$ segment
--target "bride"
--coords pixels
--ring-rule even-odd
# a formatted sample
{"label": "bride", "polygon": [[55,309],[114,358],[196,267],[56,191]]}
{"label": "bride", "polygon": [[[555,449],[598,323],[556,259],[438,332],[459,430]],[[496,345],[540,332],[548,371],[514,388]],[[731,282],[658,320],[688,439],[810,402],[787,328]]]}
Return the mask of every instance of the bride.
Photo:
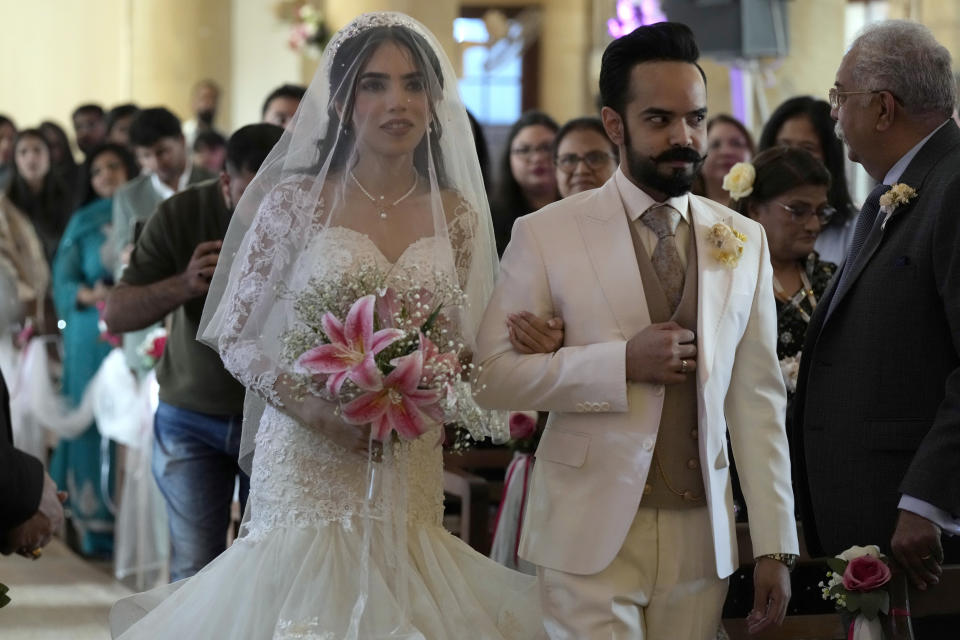
{"label": "bride", "polygon": [[[471,343],[492,287],[497,264],[492,226],[466,112],[458,97],[455,77],[436,40],[421,24],[400,13],[362,15],[336,34],[290,128],[272,152],[236,207],[210,290],[199,337],[218,349],[228,370],[248,387],[240,462],[252,474],[249,501],[240,537],[229,549],[193,578],[118,602],[110,616],[113,629],[122,638],[281,638],[528,639],[543,634],[534,579],[500,567],[442,529],[442,465],[439,422],[459,422],[477,438],[507,439],[505,419],[476,409],[462,373],[431,408],[398,393],[363,395],[354,378],[310,367],[311,332],[319,316],[328,342],[359,340],[356,350],[373,350],[368,306],[355,301],[376,298],[379,337],[392,318],[411,318],[403,304],[427,309],[435,350],[458,356],[446,361],[452,371],[468,370]],[[381,437],[393,429],[402,434],[372,439],[371,421]],[[416,370],[413,380],[427,380],[429,367]],[[416,364],[429,355],[421,341]],[[398,358],[390,361],[396,372],[406,368]],[[352,388],[352,404],[342,401]]]}

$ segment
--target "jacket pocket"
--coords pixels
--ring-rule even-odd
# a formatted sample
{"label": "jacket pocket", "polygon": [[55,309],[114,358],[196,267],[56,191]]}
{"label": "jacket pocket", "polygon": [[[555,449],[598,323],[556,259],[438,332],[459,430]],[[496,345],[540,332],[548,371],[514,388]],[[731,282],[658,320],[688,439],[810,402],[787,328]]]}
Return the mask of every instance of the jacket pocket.
{"label": "jacket pocket", "polygon": [[590,441],[590,436],[584,434],[548,429],[544,434],[535,454],[536,460],[545,460],[577,468],[581,467],[585,461]]}

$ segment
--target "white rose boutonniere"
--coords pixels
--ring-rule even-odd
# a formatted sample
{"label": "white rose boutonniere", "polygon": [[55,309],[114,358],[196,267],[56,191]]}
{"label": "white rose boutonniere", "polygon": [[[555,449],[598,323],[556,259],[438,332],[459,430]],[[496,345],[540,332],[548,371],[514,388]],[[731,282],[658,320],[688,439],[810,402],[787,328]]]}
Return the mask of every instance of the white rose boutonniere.
{"label": "white rose boutonniere", "polygon": [[743,252],[743,248],[747,238],[744,234],[723,223],[717,223],[710,228],[707,240],[712,249],[712,256],[720,263],[731,269],[736,267]]}
{"label": "white rose boutonniere", "polygon": [[887,192],[882,195],[879,201],[880,207],[880,212],[884,217],[880,228],[884,228],[887,222],[897,207],[906,204],[917,195],[917,191],[905,183],[897,183],[890,188]]}
{"label": "white rose boutonniere", "polygon": [[752,192],[756,174],[754,166],[750,163],[741,162],[734,165],[726,175],[723,180],[722,189],[730,193],[731,198],[738,200],[749,196]]}

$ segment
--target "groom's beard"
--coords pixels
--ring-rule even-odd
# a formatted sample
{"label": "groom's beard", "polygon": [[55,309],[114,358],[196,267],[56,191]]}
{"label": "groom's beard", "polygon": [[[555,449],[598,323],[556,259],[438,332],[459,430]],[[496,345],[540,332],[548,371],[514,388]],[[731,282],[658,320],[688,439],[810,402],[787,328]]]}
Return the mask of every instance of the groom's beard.
{"label": "groom's beard", "polygon": [[[639,184],[644,185],[669,197],[675,197],[688,193],[706,157],[690,147],[673,147],[654,157],[646,157],[632,149],[628,134],[626,142],[626,151],[628,167],[632,176]],[[690,167],[685,168],[663,167],[662,171],[659,165],[670,161],[682,161],[691,163]]]}

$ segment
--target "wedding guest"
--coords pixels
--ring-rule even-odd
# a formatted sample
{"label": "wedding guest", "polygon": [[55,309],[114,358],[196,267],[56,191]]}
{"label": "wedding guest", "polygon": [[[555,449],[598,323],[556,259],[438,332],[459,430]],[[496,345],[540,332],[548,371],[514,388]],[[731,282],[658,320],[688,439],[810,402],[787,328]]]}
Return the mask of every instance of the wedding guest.
{"label": "wedding guest", "polygon": [[828,194],[829,205],[837,212],[825,225],[818,237],[815,247],[822,259],[837,264],[842,262],[852,238],[856,222],[857,209],[853,204],[849,193],[845,170],[845,156],[842,143],[835,134],[828,102],[807,96],[789,98],[777,108],[764,126],[759,142],[759,149],[763,151],[777,145],[794,146],[807,150],[825,165],[831,176],[831,184]]}
{"label": "wedding guest", "polygon": [[45,121],[40,124],[39,128],[48,144],[52,171],[59,176],[63,185],[67,188],[69,195],[68,209],[72,209],[76,202],[77,195],[83,183],[80,173],[80,167],[75,161],[68,137],[63,128],[51,121]]}
{"label": "wedding guest", "polygon": [[538,111],[528,111],[515,122],[509,131],[500,162],[498,180],[491,202],[491,207],[498,254],[502,253],[509,241],[514,220],[557,200],[558,194],[553,158],[553,143],[558,127],[555,121],[547,115]]}
{"label": "wedding guest", "polygon": [[706,197],[725,206],[730,206],[731,202],[729,195],[722,187],[723,179],[734,165],[739,162],[749,162],[755,151],[753,139],[743,124],[734,117],[724,114],[719,114],[710,119],[707,124],[708,148],[707,155],[700,173],[692,188],[692,192]]}
{"label": "wedding guest", "polygon": [[[165,108],[159,107],[140,110],[131,124],[130,137],[138,160],[144,172],[118,190],[114,198],[109,251],[116,259],[113,269],[115,279],[119,278],[128,261],[135,239],[135,230],[150,218],[160,203],[189,186],[216,176],[201,167],[193,167],[179,121],[175,115]],[[139,374],[146,373],[137,349],[146,337],[146,331],[125,334],[123,341],[128,366]]]}
{"label": "wedding guest", "polygon": [[107,127],[104,110],[99,104],[82,104],[75,109],[72,115],[72,119],[77,145],[85,156],[105,142],[107,135]]}
{"label": "wedding guest", "polygon": [[73,202],[73,196],[62,175],[53,169],[51,148],[48,144],[46,136],[38,129],[26,129],[19,133],[14,146],[13,175],[6,191],[7,204],[13,206],[27,218],[33,226],[42,244],[43,252],[47,262],[51,262],[66,225]]}
{"label": "wedding guest", "polygon": [[600,187],[613,175],[619,161],[618,148],[608,139],[600,119],[595,117],[581,117],[568,121],[558,130],[554,142],[554,161],[556,168],[556,180],[561,198],[586,190]]}
{"label": "wedding guest", "polygon": [[16,127],[12,119],[4,115],[0,114],[0,191],[5,190],[9,182],[12,171],[14,141],[17,133]]}
{"label": "wedding guest", "polygon": [[[86,388],[112,347],[109,343],[100,339],[98,303],[104,301],[113,276],[101,257],[112,215],[112,198],[117,189],[139,172],[131,152],[121,145],[107,143],[87,154],[84,173],[90,177],[85,187],[84,205],[71,216],[53,263],[53,298],[58,317],[62,320],[63,350],[62,390],[73,406],[79,406]],[[115,443],[103,440],[95,424],[91,423],[80,436],[60,439],[51,459],[51,474],[60,486],[65,486],[74,499],[69,502],[70,520],[77,533],[80,553],[88,556],[108,557],[113,547],[113,517],[110,509],[111,499],[104,491],[112,492],[112,481],[106,488],[101,481],[101,468],[114,469],[116,462]]]}
{"label": "wedding guest", "polygon": [[129,135],[129,131],[131,124],[139,109],[135,104],[129,103],[114,107],[107,112],[105,120],[107,129],[107,140],[114,143],[120,144],[129,148],[131,147]]}
{"label": "wedding guest", "polygon": [[15,552],[27,557],[37,558],[62,525],[64,517],[62,503],[67,497],[65,493],[57,491],[57,486],[44,470],[41,461],[15,448],[12,441],[12,428],[9,393],[2,374],[0,372],[0,485],[3,489],[0,493],[0,553],[7,554]]}
{"label": "wedding guest", "polygon": [[196,166],[201,167],[214,174],[218,174],[223,170],[226,157],[226,148],[227,140],[219,133],[215,131],[205,131],[198,134],[193,145],[193,161]]}
{"label": "wedding guest", "polygon": [[[960,320],[960,220],[955,207],[960,198],[960,130],[951,118],[956,89],[951,69],[951,55],[924,25],[906,21],[886,21],[866,27],[841,60],[830,95],[831,113],[852,157],[879,183],[862,207],[850,248],[835,282],[819,302],[807,332],[795,396],[792,439],[798,499],[805,537],[812,555],[834,555],[853,545],[876,544],[897,562],[917,589],[938,589],[942,565],[960,562],[960,399],[960,346],[957,339]],[[913,620],[918,639],[955,637],[960,618]]]}
{"label": "wedding guest", "polygon": [[272,91],[265,100],[262,109],[262,121],[282,127],[287,128],[297,109],[307,89],[301,85],[284,84]]}
{"label": "wedding guest", "polygon": [[[778,330],[777,354],[781,361],[797,355],[801,348],[810,318],[836,269],[835,264],[821,260],[814,247],[821,230],[828,224],[835,212],[827,199],[832,177],[820,161],[802,148],[775,147],[762,152],[750,163],[756,173],[754,181],[740,182],[730,193],[734,210],[755,220],[763,226],[767,237],[773,269],[773,285],[777,308]],[[787,383],[788,398],[796,388]],[[744,188],[752,188],[750,195],[741,195]],[[732,177],[738,173],[735,165]]]}
{"label": "wedding guest", "polygon": [[212,79],[202,79],[195,84],[191,93],[191,109],[194,117],[182,123],[182,129],[188,148],[192,148],[198,134],[207,131],[215,131],[215,121],[221,92],[219,86]]}
{"label": "wedding guest", "polygon": [[283,131],[279,126],[258,123],[240,128],[228,141],[226,167],[219,180],[200,183],[165,201],[146,224],[117,287],[109,293],[104,317],[111,332],[124,332],[147,327],[172,314],[171,328],[165,350],[156,370],[161,395],[155,422],[154,475],[167,502],[172,545],[171,580],[178,580],[195,574],[224,549],[235,480],[239,473],[242,504],[250,482],[237,465],[245,388],[226,372],[217,353],[195,340],[210,278],[234,207]]}

